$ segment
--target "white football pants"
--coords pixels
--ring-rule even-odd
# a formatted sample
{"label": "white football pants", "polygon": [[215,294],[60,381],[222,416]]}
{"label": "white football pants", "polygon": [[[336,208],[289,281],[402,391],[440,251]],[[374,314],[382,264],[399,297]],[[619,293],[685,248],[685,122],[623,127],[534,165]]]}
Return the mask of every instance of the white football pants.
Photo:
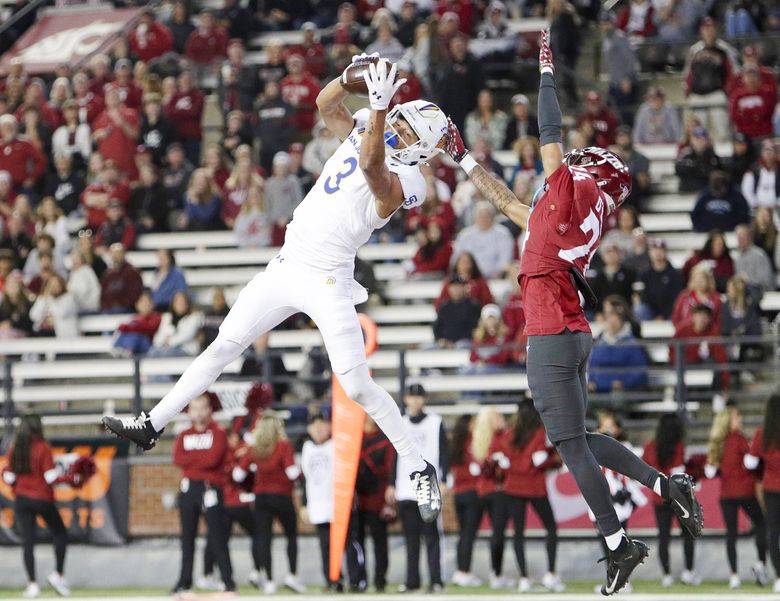
{"label": "white football pants", "polygon": [[216,340],[191,363],[171,390],[150,412],[151,424],[159,431],[193,399],[206,391],[227,365],[239,357],[254,340],[297,312],[304,312],[315,322],[323,338],[333,370],[347,395],[362,406],[384,432],[400,456],[409,458],[417,470],[426,467],[417,446],[410,437],[394,399],[371,379],[366,362],[363,336],[352,299],[353,278],[350,272],[328,273],[297,265],[279,255],[271,261],[265,271],[257,274],[244,288],[223,322]]}

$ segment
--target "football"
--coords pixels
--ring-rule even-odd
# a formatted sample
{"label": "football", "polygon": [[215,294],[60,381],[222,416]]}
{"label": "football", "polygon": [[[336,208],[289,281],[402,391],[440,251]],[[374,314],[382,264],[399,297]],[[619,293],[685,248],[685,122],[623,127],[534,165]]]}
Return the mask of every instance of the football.
{"label": "football", "polygon": [[362,74],[368,70],[368,65],[372,63],[376,64],[380,61],[386,62],[388,73],[391,67],[391,62],[385,59],[375,57],[366,59],[362,61],[351,64],[343,71],[340,82],[343,89],[352,94],[363,97],[367,97],[368,90]]}

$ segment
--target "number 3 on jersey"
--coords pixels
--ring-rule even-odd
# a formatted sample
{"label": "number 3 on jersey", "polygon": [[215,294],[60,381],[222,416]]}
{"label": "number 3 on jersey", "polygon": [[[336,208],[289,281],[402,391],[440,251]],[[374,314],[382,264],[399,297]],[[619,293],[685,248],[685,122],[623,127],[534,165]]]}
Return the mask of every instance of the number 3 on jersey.
{"label": "number 3 on jersey", "polygon": [[[353,157],[349,157],[343,161],[343,169],[334,176],[329,176],[324,183],[324,189],[327,194],[332,194],[339,191],[342,179],[344,179],[352,174],[356,170],[358,163],[357,159]],[[335,179],[335,184],[331,181]]]}

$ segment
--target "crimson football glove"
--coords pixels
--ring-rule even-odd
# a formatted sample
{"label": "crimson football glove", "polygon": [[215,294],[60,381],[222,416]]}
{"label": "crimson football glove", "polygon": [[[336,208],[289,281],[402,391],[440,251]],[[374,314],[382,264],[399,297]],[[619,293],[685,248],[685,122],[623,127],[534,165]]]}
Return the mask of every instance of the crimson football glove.
{"label": "crimson football glove", "polygon": [[68,484],[77,488],[82,486],[96,473],[96,467],[92,458],[87,456],[79,456],[69,467],[65,477]]}
{"label": "crimson football glove", "polygon": [[449,117],[448,120],[448,125],[446,151],[449,156],[458,163],[460,163],[468,152],[465,146],[465,144],[457,127]]}
{"label": "crimson football glove", "polygon": [[549,43],[549,31],[544,29],[541,33],[540,49],[539,54],[539,65],[540,73],[550,72],[549,73],[554,75],[553,55]]}

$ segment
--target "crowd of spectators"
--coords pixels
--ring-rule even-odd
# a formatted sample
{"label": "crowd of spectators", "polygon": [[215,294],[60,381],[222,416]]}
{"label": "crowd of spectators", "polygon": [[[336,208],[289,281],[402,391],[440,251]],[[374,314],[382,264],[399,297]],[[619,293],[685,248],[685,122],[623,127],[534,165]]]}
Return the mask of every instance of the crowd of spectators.
{"label": "crowd of spectators", "polygon": [[[396,62],[407,83],[398,90],[395,103],[422,97],[437,101],[461,128],[476,160],[507,183],[528,204],[543,180],[534,103],[523,93],[503,94],[487,85],[484,58],[511,61],[526,56],[528,40],[510,29],[509,18],[545,16],[549,21],[561,96],[568,117],[567,148],[595,145],[611,148],[630,165],[634,188],[626,206],[604,225],[604,241],[588,275],[603,304],[591,317],[605,323],[593,356],[598,365],[629,364],[627,337],[640,335],[636,320],[672,319],[679,335],[708,307],[712,333],[757,332],[761,294],[775,288],[775,268],[780,257],[776,226],[780,184],[773,118],[777,101],[777,75],[760,61],[762,48],[746,44],[740,53],[727,41],[731,36],[771,30],[777,23],[736,5],[724,13],[697,0],[664,3],[630,0],[616,12],[600,11],[597,3],[431,0],[371,2],[261,3],[245,8],[232,0],[215,12],[178,0],[144,12],[128,35],[78,69],[62,64],[50,78],[31,77],[17,58],[0,84],[0,292],[0,337],[75,334],[79,315],[96,312],[134,314],[117,332],[117,352],[172,354],[195,353],[204,340],[206,317],[192,305],[185,278],[172,253],[161,250],[150,290],[126,255],[146,233],[232,229],[238,248],[279,246],[295,208],[312,186],[340,141],[318,118],[315,100],[322,86],[341,72],[355,53],[375,51]],[[397,214],[372,241],[416,240],[420,248],[404,266],[409,278],[442,280],[434,332],[437,347],[472,347],[472,370],[522,365],[522,300],[514,286],[509,298],[494,298],[487,281],[514,278],[522,232],[494,212],[445,160],[438,159],[423,168],[429,189],[424,206]],[[679,192],[696,194],[690,215],[694,231],[709,232],[707,243],[678,270],[670,263],[665,240],[648,237],[641,228],[642,214],[654,191],[644,147],[678,143]],[[644,90],[638,73],[654,44],[673,44],[691,41],[684,67],[685,109],[682,116],[657,85]],[[604,90],[578,90],[577,63],[588,28],[601,40],[601,64],[609,82]],[[598,391],[644,386],[646,377],[607,378],[595,384]],[[204,129],[204,113],[211,98],[221,119],[219,136]],[[263,57],[248,56],[253,34],[265,30]],[[293,29],[301,31],[298,42],[286,43],[273,32]],[[498,151],[511,151],[516,161],[508,170],[495,158]],[[733,155],[720,158],[717,147],[731,139]],[[729,250],[723,233],[737,231],[737,248]],[[72,224],[82,224],[78,236],[71,237]],[[721,294],[730,294],[727,308],[721,306]]]}

